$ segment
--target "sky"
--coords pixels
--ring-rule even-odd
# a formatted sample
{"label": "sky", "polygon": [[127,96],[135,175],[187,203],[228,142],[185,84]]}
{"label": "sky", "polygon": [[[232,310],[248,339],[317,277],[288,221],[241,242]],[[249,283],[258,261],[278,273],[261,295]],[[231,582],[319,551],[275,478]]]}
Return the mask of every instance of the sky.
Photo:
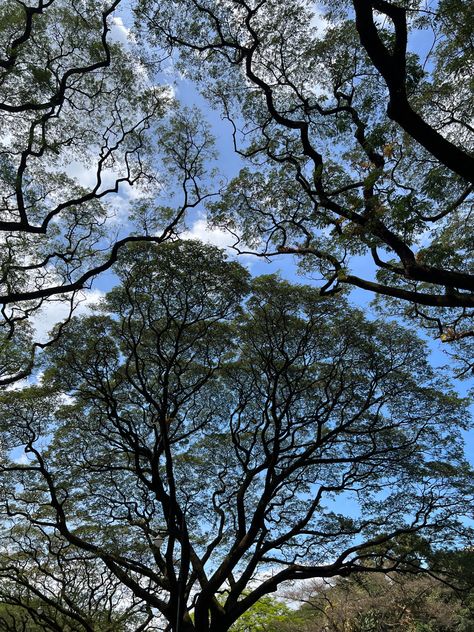
{"label": "sky", "polygon": [[[232,144],[232,129],[230,123],[222,118],[220,112],[213,110],[190,81],[182,77],[165,74],[155,79],[161,82],[170,82],[176,98],[184,105],[198,107],[209,124],[214,134],[219,155],[219,168],[228,179],[236,175],[242,164],[241,159],[235,154]],[[311,280],[298,274],[294,258],[289,256],[280,256],[269,262],[256,257],[246,256],[239,259],[254,276],[276,272],[289,281],[300,283],[311,283]],[[230,256],[236,256],[230,248],[232,237],[222,230],[209,228],[202,208],[188,219],[188,228],[182,237],[201,240],[226,249]],[[75,313],[79,314],[88,312],[90,307],[97,303],[105,293],[111,289],[116,281],[113,271],[104,274],[95,279],[90,290],[84,292],[83,299]],[[36,325],[39,338],[44,340],[53,325],[67,315],[67,307],[59,302],[51,302],[36,320]],[[433,366],[440,367],[448,363],[449,359],[444,353],[442,343],[423,336],[430,350],[430,356]],[[354,289],[350,295],[351,303],[364,309],[371,318],[377,316],[371,305],[373,296],[359,289]],[[117,213],[125,212],[135,195],[134,190],[122,190],[116,200]],[[127,43],[128,31],[121,16],[117,16],[112,33],[117,40]],[[76,164],[70,166],[71,173],[84,183],[95,174],[81,165]],[[474,466],[474,430],[465,434],[467,455]],[[367,257],[353,260],[355,273],[362,273],[367,276],[369,261]],[[457,381],[455,385],[461,395],[465,395],[470,385],[466,382]],[[15,456],[19,460],[25,460],[25,455],[18,449]],[[342,505],[336,504],[334,509],[341,509]],[[343,510],[348,511],[347,499]],[[420,41],[420,47],[426,42]],[[19,383],[15,388],[22,387]]]}
{"label": "sky", "polygon": [[[174,72],[171,64],[168,70],[153,78],[153,82],[170,85],[175,96],[182,105],[196,107],[201,111],[203,117],[209,124],[216,140],[216,147],[219,155],[218,164],[220,172],[229,179],[236,175],[243,163],[233,149],[231,124],[222,118],[221,113],[212,109],[191,81]],[[288,280],[297,283],[311,283],[311,279],[298,274],[294,258],[290,256],[279,256],[269,262],[257,257],[241,256],[239,261],[248,268],[252,275],[268,274],[276,272]],[[182,237],[201,240],[226,249],[230,256],[237,256],[230,248],[233,238],[221,229],[209,229],[203,208],[198,210],[187,220],[187,230]],[[91,289],[85,292],[83,299],[76,313],[84,313],[90,306],[95,304],[115,283],[113,271],[104,274],[95,279]],[[66,305],[52,302],[36,320],[37,331],[40,338],[44,340],[49,329],[67,313]],[[126,12],[115,16],[111,36],[126,46],[130,46],[129,33],[126,23],[130,23],[130,17]],[[429,347],[431,363],[436,367],[441,367],[449,363],[449,358],[444,352],[443,344],[425,336],[420,332]],[[377,316],[371,304],[373,296],[357,288],[350,293],[350,302],[364,309],[370,318]],[[127,189],[122,188],[115,200],[119,222],[137,193],[129,186]],[[374,269],[369,257],[361,257],[352,260],[354,271],[366,277],[373,275]],[[96,172],[76,163],[69,167],[70,173],[84,183],[95,177]],[[474,465],[474,430],[465,434],[467,455]],[[419,33],[413,40],[419,51],[428,50],[430,45]],[[466,395],[472,383],[456,381],[455,386],[461,395]],[[324,28],[324,22],[318,15],[315,20],[320,28]]]}
{"label": "sky", "polygon": [[[174,75],[172,86],[176,97],[184,106],[197,106],[211,127],[216,140],[216,144],[219,155],[219,169],[229,178],[235,175],[243,164],[240,158],[234,151],[232,141],[232,127],[229,121],[223,119],[220,112],[211,108],[192,82],[179,75]],[[252,275],[268,274],[276,272],[288,280],[297,283],[311,283],[311,279],[299,274],[294,256],[279,256],[270,261],[265,261],[260,258],[246,256],[239,261],[247,266]],[[209,228],[204,214],[200,212],[190,223],[190,227],[185,236],[198,239],[226,249],[232,257],[234,253],[229,249],[233,239],[222,230]],[[445,352],[445,345],[440,341],[419,333],[428,346],[431,362],[434,367],[443,367],[450,363],[449,357]],[[350,295],[351,303],[364,309],[369,317],[380,316],[373,309],[373,295],[359,288],[352,288]],[[414,32],[410,38],[411,49],[419,53],[422,58],[428,53],[432,45],[432,41],[427,39],[423,32]],[[366,278],[374,274],[374,268],[371,258],[368,256],[351,259],[355,274],[359,273]],[[467,456],[474,465],[474,430],[465,433]],[[464,397],[473,387],[473,381],[454,380],[455,389]],[[321,15],[315,14],[314,25],[320,30],[324,30],[325,22]],[[127,29],[122,18],[118,18],[117,27],[126,39]],[[165,75],[159,79],[166,81],[169,77]],[[474,404],[470,410],[474,419]]]}

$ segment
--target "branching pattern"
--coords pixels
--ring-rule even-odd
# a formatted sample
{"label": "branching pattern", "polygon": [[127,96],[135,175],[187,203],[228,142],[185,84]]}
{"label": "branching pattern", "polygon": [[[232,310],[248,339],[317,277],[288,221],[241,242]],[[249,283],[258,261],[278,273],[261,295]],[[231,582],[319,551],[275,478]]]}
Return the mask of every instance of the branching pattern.
{"label": "branching pattern", "polygon": [[[60,549],[60,560],[77,555],[77,581],[98,572],[107,595],[116,585],[129,594],[131,614],[153,611],[165,630],[224,632],[259,599],[289,580],[394,571],[420,573],[428,540],[433,548],[448,541],[466,545],[470,532],[458,520],[472,508],[469,468],[463,458],[458,436],[464,413],[462,403],[439,382],[426,363],[420,343],[399,326],[370,323],[337,298],[321,299],[315,289],[292,286],[273,277],[256,278],[244,306],[240,305],[248,284],[248,273],[237,264],[227,262],[220,252],[193,242],[131,248],[121,254],[119,273],[123,283],[109,294],[101,314],[73,321],[57,346],[50,350],[43,385],[18,393],[5,393],[1,403],[5,455],[2,494],[2,510],[15,531],[15,545],[2,549],[4,573],[22,588],[25,569],[33,564],[39,575],[32,575],[26,589],[51,608],[49,595],[34,589],[50,563],[37,542]],[[84,617],[82,605],[70,595],[66,571],[58,606],[61,616]],[[21,465],[8,459],[10,449],[23,445],[30,462]],[[25,550],[32,551],[33,562],[22,556]]]}

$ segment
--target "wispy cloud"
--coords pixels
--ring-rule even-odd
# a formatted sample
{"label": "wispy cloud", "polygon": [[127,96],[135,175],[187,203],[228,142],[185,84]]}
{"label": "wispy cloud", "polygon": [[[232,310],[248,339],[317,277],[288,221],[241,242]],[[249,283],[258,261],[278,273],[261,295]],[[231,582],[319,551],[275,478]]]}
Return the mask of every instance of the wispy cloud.
{"label": "wispy cloud", "polygon": [[[69,313],[69,303],[60,300],[47,302],[38,314],[33,318],[32,323],[35,328],[36,335],[35,337],[37,341],[44,342],[48,340],[48,334],[55,325],[65,319]],[[96,289],[85,290],[80,293],[79,299],[75,311],[75,315],[85,314],[90,312],[91,307],[99,301],[104,295],[103,291]]]}

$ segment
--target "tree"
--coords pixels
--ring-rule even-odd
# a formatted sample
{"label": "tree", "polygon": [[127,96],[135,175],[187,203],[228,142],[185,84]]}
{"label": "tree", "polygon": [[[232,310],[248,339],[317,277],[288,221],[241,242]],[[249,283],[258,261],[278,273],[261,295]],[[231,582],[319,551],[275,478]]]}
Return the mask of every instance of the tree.
{"label": "tree", "polygon": [[[0,169],[2,253],[0,283],[2,371],[0,385],[25,377],[33,367],[35,351],[45,346],[33,337],[22,353],[9,351],[31,337],[31,317],[49,301],[69,301],[71,312],[77,304],[79,292],[115,263],[120,247],[136,239],[163,241],[176,230],[187,211],[208,196],[185,153],[200,146],[200,138],[188,138],[173,162],[181,168],[168,174],[170,156],[166,125],[160,124],[172,105],[168,86],[157,87],[154,59],[168,56],[162,46],[182,52],[182,71],[200,81],[207,96],[219,104],[233,125],[236,150],[250,162],[209,210],[214,222],[234,233],[236,250],[252,250],[261,256],[296,255],[304,269],[321,280],[321,292],[331,294],[353,285],[387,298],[389,307],[415,318],[444,341],[459,342],[455,352],[464,375],[472,371],[472,310],[474,303],[472,269],[472,97],[470,70],[472,63],[472,7],[461,0],[422,3],[383,0],[260,2],[199,0],[137,0],[123,9],[137,12],[137,34],[146,36],[145,46],[120,43],[112,32],[121,0],[39,0],[32,4],[6,0],[0,10]],[[111,222],[111,216],[124,206],[136,223]],[[130,185],[144,198],[139,205],[123,198]],[[85,182],[76,176],[84,166],[91,168]],[[192,134],[198,122],[195,116],[189,129]],[[356,262],[364,255],[364,271]],[[184,184],[183,199],[175,197]]]}
{"label": "tree", "polygon": [[218,0],[141,0],[137,14],[138,27],[148,40],[167,46],[181,56],[181,70],[201,83],[204,93],[220,107],[233,126],[235,148],[249,163],[230,184],[222,200],[210,207],[211,220],[235,234],[235,248],[269,257],[284,254],[297,255],[303,269],[320,279],[322,294],[333,294],[354,285],[383,297],[446,341],[464,340],[471,346],[474,279],[472,273],[472,226],[473,140],[472,115],[473,5],[457,0],[422,3],[416,1],[360,0],[331,2]]}
{"label": "tree", "polygon": [[91,555],[74,549],[47,532],[43,532],[33,541],[34,533],[17,530],[8,537],[9,554],[1,558],[0,583],[0,623],[6,632],[139,632],[145,628],[149,630],[159,630],[151,622],[154,617],[150,607],[139,600],[112,574]]}
{"label": "tree", "polygon": [[[288,581],[306,578],[332,578],[391,571],[420,572],[427,552],[412,543],[424,536],[434,551],[438,545],[466,546],[471,534],[461,519],[472,507],[471,471],[463,457],[458,431],[465,423],[464,403],[450,391],[443,375],[436,376],[427,364],[422,343],[398,325],[367,321],[359,310],[349,309],[341,297],[321,298],[316,288],[293,286],[273,276],[256,278],[249,289],[249,273],[218,251],[197,242],[133,246],[121,252],[117,272],[122,283],[110,292],[96,315],[74,319],[56,346],[47,352],[42,383],[3,395],[0,404],[4,455],[2,463],[2,507],[5,528],[13,528],[19,541],[4,540],[1,565],[14,583],[23,566],[39,559],[37,542],[57,542],[80,567],[89,557],[107,577],[115,578],[134,599],[155,614],[154,624],[175,632],[225,632],[259,601]],[[23,445],[29,463],[15,462],[10,451]],[[30,580],[31,589],[45,584],[39,575]]]}
{"label": "tree", "polygon": [[230,632],[271,632],[278,623],[287,619],[291,616],[291,610],[282,602],[268,596],[262,598],[258,601],[238,619],[236,623],[231,627]]}
{"label": "tree", "polygon": [[0,384],[6,385],[28,375],[33,367],[35,352],[53,342],[36,338],[30,319],[50,301],[69,303],[70,316],[80,300],[80,291],[89,286],[92,279],[112,267],[120,249],[129,242],[146,240],[160,242],[172,236],[187,212],[205,198],[203,165],[212,153],[209,133],[194,113],[177,110],[168,86],[155,83],[131,43],[118,42],[114,15],[120,0],[81,2],[69,0],[37,0],[36,4],[7,0],[0,6],[0,147],[0,301],[1,309],[0,334]]}
{"label": "tree", "polygon": [[474,628],[472,616],[472,577],[470,582],[471,598],[471,605],[469,609],[469,595],[465,593],[457,593],[446,583],[441,583],[428,574],[409,576],[389,574],[357,576],[324,583],[315,581],[290,592],[291,597],[303,604],[293,618],[279,623],[276,619],[270,629],[274,632],[290,632],[294,630],[309,632],[387,632],[393,630],[404,632],[466,632]]}

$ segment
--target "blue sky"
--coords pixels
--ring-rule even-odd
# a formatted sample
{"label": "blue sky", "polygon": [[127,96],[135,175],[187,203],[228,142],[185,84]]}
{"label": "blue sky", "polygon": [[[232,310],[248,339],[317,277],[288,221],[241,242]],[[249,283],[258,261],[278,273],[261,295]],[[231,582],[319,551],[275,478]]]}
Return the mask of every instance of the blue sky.
{"label": "blue sky", "polygon": [[[230,122],[222,119],[220,112],[213,110],[191,82],[179,77],[174,77],[174,86],[176,97],[182,105],[198,107],[209,124],[216,139],[216,144],[219,155],[218,166],[223,175],[229,178],[235,176],[243,163],[233,150]],[[293,257],[281,256],[270,262],[255,258],[246,257],[241,260],[254,276],[276,272],[288,280],[299,283],[311,283],[310,278],[299,275]],[[204,209],[200,209],[193,215],[188,218],[188,237],[202,238],[223,247],[232,243],[232,238],[227,239],[221,231],[207,229]],[[100,298],[101,294],[110,290],[116,280],[112,271],[95,279],[92,289],[88,294],[88,301],[92,302]],[[430,348],[432,365],[440,367],[449,363],[449,358],[445,355],[441,342],[423,336]],[[351,302],[367,311],[370,316],[376,316],[371,304],[373,296],[362,290],[354,289],[350,295]],[[359,257],[352,260],[354,272],[365,277],[372,275],[374,270],[368,257]],[[338,499],[331,507],[336,510],[356,513],[357,506],[346,497]],[[474,466],[474,431],[465,434],[466,440],[466,453]],[[456,387],[461,394],[465,395],[470,385],[466,382],[457,382]],[[164,83],[168,82],[173,78],[169,75],[163,74],[157,80]],[[122,192],[122,198],[125,204],[130,200],[129,194]],[[49,327],[53,319],[49,313],[46,317]],[[20,458],[22,450],[13,456]],[[425,41],[420,41],[420,45],[424,45]]]}
{"label": "blue sky", "polygon": [[[209,104],[200,94],[192,82],[176,74],[162,73],[152,81],[161,84],[172,83],[176,97],[182,105],[196,107],[201,111],[204,118],[209,124],[216,139],[216,145],[219,155],[218,163],[219,171],[228,179],[236,175],[243,164],[242,160],[234,151],[232,143],[232,128],[230,123],[222,118],[221,113],[210,108]],[[311,279],[298,274],[294,259],[289,256],[280,256],[269,262],[253,257],[242,257],[241,262],[248,267],[253,275],[257,275],[278,272],[285,278],[291,281],[301,283],[311,283]],[[200,209],[187,220],[188,230],[187,237],[201,238],[222,247],[232,244],[232,238],[221,231],[208,229],[204,209]],[[444,352],[444,348],[441,342],[423,336],[423,332],[419,332],[429,346],[433,366],[440,367],[449,363],[449,358]],[[107,272],[93,282],[93,292],[89,294],[88,302],[92,302],[101,296],[100,294],[109,290],[115,282],[114,272]],[[353,289],[349,297],[352,303],[365,309],[370,316],[376,316],[370,304],[374,296],[359,289]],[[374,267],[369,257],[352,258],[352,265],[355,273],[365,277],[374,275]],[[129,16],[124,15],[123,19],[118,16],[112,33],[114,38],[126,43],[127,31],[124,21],[128,22]],[[474,430],[466,434],[467,454],[474,465]],[[431,43],[418,33],[413,41],[419,51],[427,51]],[[457,381],[456,387],[460,394],[466,395],[472,383]],[[125,207],[131,198],[130,191],[122,191],[119,195]],[[44,320],[50,325],[52,320],[51,314],[47,314]]]}
{"label": "blue sky", "polygon": [[[153,78],[157,83],[172,83],[175,95],[182,106],[196,107],[201,111],[204,118],[208,122],[215,137],[217,149],[219,154],[218,165],[219,171],[229,179],[236,175],[243,164],[242,160],[234,151],[232,141],[232,127],[228,120],[223,120],[220,112],[212,109],[190,80],[169,72]],[[278,256],[271,262],[249,257],[241,258],[242,263],[247,266],[253,275],[267,274],[277,272],[290,281],[301,283],[311,283],[311,279],[298,274],[294,259],[289,256]],[[231,237],[227,238],[222,231],[211,230],[206,227],[206,220],[203,209],[199,209],[196,213],[188,218],[188,237],[201,238],[224,248],[232,243]],[[444,351],[444,345],[439,341],[429,338],[420,331],[420,336],[427,342],[433,366],[441,367],[449,363],[449,357]],[[371,316],[376,316],[371,304],[374,296],[364,291],[356,288],[351,291],[350,299],[353,304],[361,307]],[[374,267],[369,256],[352,258],[352,265],[355,273],[367,278],[374,275]],[[410,40],[412,48],[423,57],[429,50],[432,44],[423,33],[417,32]],[[106,292],[114,282],[113,273],[108,273],[95,280],[93,288]],[[130,17],[125,14],[122,18],[117,19],[114,37],[126,42],[127,28],[123,22],[128,23]],[[474,465],[474,430],[466,434],[466,452]],[[457,380],[455,386],[461,395],[466,396],[472,383]]]}

